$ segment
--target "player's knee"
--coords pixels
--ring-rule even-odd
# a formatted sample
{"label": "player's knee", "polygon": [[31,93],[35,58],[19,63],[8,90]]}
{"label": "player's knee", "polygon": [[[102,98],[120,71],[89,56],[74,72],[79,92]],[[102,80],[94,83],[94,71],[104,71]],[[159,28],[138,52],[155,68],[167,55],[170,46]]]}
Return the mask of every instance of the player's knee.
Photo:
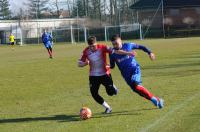
{"label": "player's knee", "polygon": [[93,95],[94,100],[98,103],[101,104],[104,102],[103,98],[99,95]]}
{"label": "player's knee", "polygon": [[107,90],[107,94],[110,96],[112,96],[117,93],[116,92],[113,88],[109,88],[109,90]]}
{"label": "player's knee", "polygon": [[134,82],[130,85],[132,90],[132,91],[137,93],[138,91],[137,87],[138,85],[138,84]]}
{"label": "player's knee", "polygon": [[98,100],[99,96],[99,94],[97,92],[93,91],[91,91],[91,93],[92,97],[96,100]]}
{"label": "player's knee", "polygon": [[107,94],[110,96],[113,96],[114,95],[113,91],[111,94],[111,92]]}
{"label": "player's knee", "polygon": [[92,94],[92,98],[93,97],[95,101],[99,102],[100,99],[101,101],[101,97],[97,94]]}
{"label": "player's knee", "polygon": [[134,88],[137,88],[138,84],[135,82],[132,83]]}
{"label": "player's knee", "polygon": [[99,96],[99,94],[93,91],[91,91],[91,96],[92,94],[93,98],[98,98]]}

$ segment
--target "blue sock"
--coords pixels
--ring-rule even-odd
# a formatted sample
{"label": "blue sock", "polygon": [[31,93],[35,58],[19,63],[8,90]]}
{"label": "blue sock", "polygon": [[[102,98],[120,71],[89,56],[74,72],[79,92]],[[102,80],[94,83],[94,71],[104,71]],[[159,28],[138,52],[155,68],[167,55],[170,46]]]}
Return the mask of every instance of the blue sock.
{"label": "blue sock", "polygon": [[158,105],[158,101],[156,97],[152,97],[151,99],[152,103],[156,106]]}

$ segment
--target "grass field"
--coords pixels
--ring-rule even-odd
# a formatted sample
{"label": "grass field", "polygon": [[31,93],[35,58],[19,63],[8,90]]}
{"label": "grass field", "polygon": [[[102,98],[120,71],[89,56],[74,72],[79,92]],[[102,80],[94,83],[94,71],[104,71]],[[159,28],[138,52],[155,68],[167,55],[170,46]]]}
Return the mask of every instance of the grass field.
{"label": "grass field", "polygon": [[[138,131],[159,132],[200,132],[200,38],[182,38],[177,39],[160,39],[136,41],[145,45],[153,50],[157,57],[156,61],[152,62],[145,53],[138,51],[137,59],[141,66],[142,70],[142,75],[143,85],[156,95],[162,97],[165,101],[165,107],[161,110],[154,107],[151,102],[147,101],[131,91],[121,76],[119,71],[116,67],[112,72],[113,80],[120,90],[118,95],[113,97],[107,96],[103,87],[101,87],[100,92],[113,109],[113,113],[106,115],[101,113],[105,110],[91,98],[88,86],[88,68],[77,68],[77,61],[83,49],[86,45],[81,44],[77,45],[70,45],[58,44],[54,46],[55,56],[52,60],[48,59],[47,53],[42,45],[18,46],[13,50],[8,46],[0,46],[0,132],[134,132]],[[79,111],[82,106],[88,106],[93,111],[93,117],[85,121],[81,121],[78,115]]]}

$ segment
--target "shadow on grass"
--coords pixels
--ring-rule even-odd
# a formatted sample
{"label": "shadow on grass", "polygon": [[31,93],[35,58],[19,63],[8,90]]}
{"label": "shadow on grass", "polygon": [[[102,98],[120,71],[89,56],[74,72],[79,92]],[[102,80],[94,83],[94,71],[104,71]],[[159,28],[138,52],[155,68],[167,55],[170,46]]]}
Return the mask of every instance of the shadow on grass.
{"label": "shadow on grass", "polygon": [[22,118],[6,119],[0,119],[0,124],[5,123],[16,123],[27,122],[42,121],[52,121],[50,120],[55,121],[61,122],[64,121],[71,122],[76,121],[80,121],[79,115],[56,115],[54,116],[44,117],[40,117],[26,118]]}
{"label": "shadow on grass", "polygon": [[[0,124],[9,123],[20,123],[25,122],[25,123],[29,122],[44,121],[51,121],[66,122],[70,122],[81,121],[81,118],[80,120],[79,115],[54,115],[56,116],[42,117],[25,118],[21,118],[5,119],[0,119]],[[91,118],[101,118],[117,116],[132,115],[141,115],[140,111],[141,112],[142,111],[153,110],[158,108],[152,108],[150,109],[141,109],[137,110],[125,111],[112,112],[111,114],[97,113],[93,114],[93,117]]]}
{"label": "shadow on grass", "polygon": [[144,111],[155,110],[158,108],[151,108],[149,109],[141,109],[137,110],[123,111],[118,111],[110,113],[111,114],[97,113],[93,114],[93,117],[91,118],[103,118],[107,117],[120,116],[133,115],[138,116],[136,115],[141,115],[141,113],[139,112]]}

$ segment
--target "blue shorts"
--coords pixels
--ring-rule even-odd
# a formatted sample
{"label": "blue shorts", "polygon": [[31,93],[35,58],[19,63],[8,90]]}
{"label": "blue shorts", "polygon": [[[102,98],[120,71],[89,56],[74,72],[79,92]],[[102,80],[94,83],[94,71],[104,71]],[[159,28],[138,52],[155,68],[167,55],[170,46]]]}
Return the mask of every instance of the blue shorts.
{"label": "blue shorts", "polygon": [[47,48],[52,48],[52,46],[51,42],[46,42],[48,43],[44,43],[44,46]]}
{"label": "blue shorts", "polygon": [[129,72],[132,73],[128,76],[124,77],[124,78],[127,83],[131,88],[133,91],[135,88],[133,84],[136,83],[137,85],[141,85],[142,83],[141,77],[141,73],[140,66],[138,65],[136,66],[134,66],[132,70]]}

